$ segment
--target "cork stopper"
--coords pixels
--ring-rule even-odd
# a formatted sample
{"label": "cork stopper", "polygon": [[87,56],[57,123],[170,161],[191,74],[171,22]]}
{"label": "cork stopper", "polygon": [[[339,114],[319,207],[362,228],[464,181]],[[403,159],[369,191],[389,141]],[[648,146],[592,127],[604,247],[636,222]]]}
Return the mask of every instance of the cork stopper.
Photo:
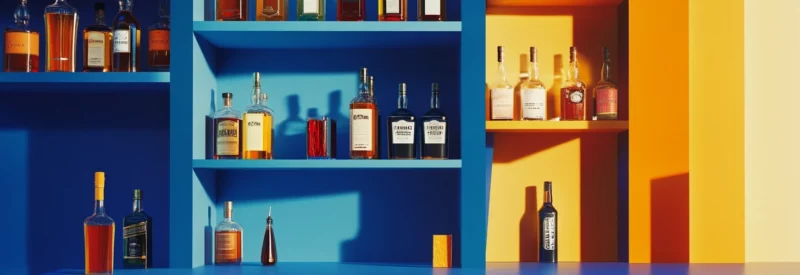
{"label": "cork stopper", "polygon": [[573,46],[571,47],[570,48],[570,61],[573,62],[577,59],[577,48]]}
{"label": "cork stopper", "polygon": [[504,58],[504,50],[503,46],[498,46],[497,49],[497,61],[499,62],[503,62]]}
{"label": "cork stopper", "polygon": [[529,50],[529,61],[532,62],[538,62],[537,50],[536,47],[530,47]]}

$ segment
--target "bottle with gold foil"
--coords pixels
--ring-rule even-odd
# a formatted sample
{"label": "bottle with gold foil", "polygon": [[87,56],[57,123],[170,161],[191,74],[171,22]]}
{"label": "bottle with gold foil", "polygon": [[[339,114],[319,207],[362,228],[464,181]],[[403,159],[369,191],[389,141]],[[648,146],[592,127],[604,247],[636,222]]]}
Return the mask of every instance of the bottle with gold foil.
{"label": "bottle with gold foil", "polygon": [[242,262],[242,244],[243,228],[232,219],[232,201],[226,201],[224,205],[224,220],[218,224],[215,230],[215,265],[240,265]]}
{"label": "bottle with gold foil", "polygon": [[253,74],[254,82],[251,98],[251,105],[245,110],[244,117],[243,136],[242,141],[244,149],[243,155],[243,159],[272,159],[273,135],[273,111],[266,106],[267,95],[261,91],[261,79],[259,71]]}
{"label": "bottle with gold foil", "polygon": [[111,274],[113,270],[114,250],[115,224],[112,218],[106,215],[104,203],[104,198],[105,176],[104,172],[95,172],[95,199],[94,214],[87,218],[84,222],[85,252],[85,274]]}

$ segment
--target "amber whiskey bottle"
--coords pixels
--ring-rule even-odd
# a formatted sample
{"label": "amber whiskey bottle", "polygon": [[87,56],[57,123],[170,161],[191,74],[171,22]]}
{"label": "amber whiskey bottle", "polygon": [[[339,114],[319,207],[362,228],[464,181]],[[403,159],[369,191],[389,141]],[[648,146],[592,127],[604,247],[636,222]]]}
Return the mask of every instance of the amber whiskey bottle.
{"label": "amber whiskey bottle", "polygon": [[242,262],[242,246],[243,228],[232,219],[232,201],[226,201],[224,207],[224,217],[223,221],[219,223],[215,229],[215,254],[214,260],[216,265],[240,265]]}
{"label": "amber whiskey bottle", "polygon": [[366,0],[337,0],[337,21],[365,21],[366,6],[365,4]]}
{"label": "amber whiskey bottle", "polygon": [[75,72],[76,60],[76,51],[78,23],[78,10],[68,4],[66,0],[55,0],[54,4],[48,5],[45,9],[46,47],[46,71],[51,72]]}
{"label": "amber whiskey bottle", "polygon": [[251,96],[251,100],[252,104],[245,110],[242,139],[243,153],[243,159],[273,159],[273,111],[266,106],[267,95],[262,93],[260,72],[253,73],[253,90]]}
{"label": "amber whiskey bottle", "polygon": [[147,56],[148,66],[151,71],[169,71],[170,67],[170,0],[159,0],[159,7],[158,14],[159,18],[152,24],[148,27],[148,47]]}
{"label": "amber whiskey bottle", "polygon": [[271,216],[271,206],[268,212],[268,216],[266,221],[267,225],[262,246],[261,261],[262,265],[268,266],[272,266],[276,264],[278,260],[277,252],[273,228],[273,220]]}
{"label": "amber whiskey bottle", "polygon": [[350,104],[350,157],[353,159],[373,159],[377,158],[377,126],[376,122],[377,116],[377,105],[374,100],[370,95],[368,80],[367,69],[363,67],[360,72],[359,95],[354,98]]}
{"label": "amber whiskey bottle", "polygon": [[123,266],[126,268],[152,268],[152,261],[153,257],[152,252],[152,218],[144,212],[141,202],[142,198],[142,193],[141,189],[134,189],[133,202],[133,212],[123,219]]}
{"label": "amber whiskey bottle", "polygon": [[288,0],[256,0],[256,20],[261,21],[286,21],[287,19]]}
{"label": "amber whiskey bottle", "polygon": [[132,8],[135,0],[120,0],[120,9],[112,24],[113,36],[112,61],[112,71],[117,72],[137,72],[140,67],[140,42],[141,30],[138,22],[133,15]]}
{"label": "amber whiskey bottle", "polygon": [[576,120],[587,120],[586,102],[586,86],[583,82],[579,80],[579,71],[577,51],[576,47],[570,47],[570,62],[567,79],[561,89],[561,93],[560,97],[561,103],[561,120],[571,121]]}
{"label": "amber whiskey bottle", "polygon": [[105,4],[99,2],[95,4],[95,22],[93,25],[86,27],[83,31],[83,72],[107,72],[111,71],[112,30],[105,22]]}
{"label": "amber whiskey bottle", "polygon": [[241,113],[232,108],[232,93],[227,92],[222,94],[223,102],[223,107],[215,113],[214,118],[215,147],[214,154],[214,159],[237,159],[241,158],[242,145],[241,138],[242,126]]}
{"label": "amber whiskey bottle", "polygon": [[14,13],[14,20],[15,24],[6,28],[4,36],[4,71],[9,72],[39,72],[39,33],[31,29],[29,24],[30,20],[30,16],[27,5],[28,0],[21,0]]}

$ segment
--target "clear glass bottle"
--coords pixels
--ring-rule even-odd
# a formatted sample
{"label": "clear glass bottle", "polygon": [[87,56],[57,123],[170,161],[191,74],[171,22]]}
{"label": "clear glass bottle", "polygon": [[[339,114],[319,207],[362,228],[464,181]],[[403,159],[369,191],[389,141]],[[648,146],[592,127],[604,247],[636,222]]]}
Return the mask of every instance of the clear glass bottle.
{"label": "clear glass bottle", "polygon": [[214,118],[215,147],[214,154],[214,159],[240,159],[242,150],[241,134],[242,132],[242,116],[240,112],[232,108],[232,93],[226,92],[222,94],[223,102],[223,107],[215,113]]}
{"label": "clear glass bottle", "polygon": [[27,5],[28,0],[20,0],[20,4],[16,8],[14,14],[14,20],[15,24],[10,26],[5,29],[4,38],[4,71],[9,72],[39,72],[39,33],[30,29],[30,15]]}
{"label": "clear glass bottle", "polygon": [[430,110],[425,113],[422,119],[423,127],[421,153],[421,159],[448,159],[449,157],[447,118],[446,114],[440,109],[439,92],[439,84],[434,82],[431,86],[431,95]]}
{"label": "clear glass bottle", "polygon": [[381,4],[380,21],[407,21],[407,0],[379,0]]}
{"label": "clear glass bottle", "polygon": [[112,32],[110,27],[105,24],[105,4],[98,2],[94,4],[95,12],[95,23],[83,29],[83,72],[109,72],[111,69]]}
{"label": "clear glass bottle", "polygon": [[46,60],[46,71],[51,72],[75,72],[76,68],[76,49],[78,25],[78,10],[68,4],[66,0],[55,0],[54,4],[48,5],[45,9],[45,26],[47,45],[46,51],[47,55]]}
{"label": "clear glass bottle", "polygon": [[133,212],[123,219],[123,266],[126,268],[152,268],[153,262],[152,245],[153,235],[152,226],[153,222],[151,217],[143,211],[141,202],[142,198],[142,193],[141,189],[134,189],[133,204]]}
{"label": "clear glass bottle", "polygon": [[406,87],[406,83],[400,83],[398,89],[398,108],[392,113],[387,121],[387,125],[389,142],[389,159],[416,159],[416,139],[415,118],[412,112],[408,108],[408,101]]}
{"label": "clear glass bottle", "polygon": [[114,251],[115,224],[112,218],[107,215],[105,210],[104,201],[105,176],[104,172],[96,172],[94,185],[95,187],[95,199],[94,214],[84,220],[85,252],[85,274],[112,274],[113,271]]}
{"label": "clear glass bottle", "polygon": [[558,263],[558,224],[558,214],[553,204],[552,197],[552,184],[549,180],[544,183],[544,202],[539,211],[539,261],[545,263]]}
{"label": "clear glass bottle", "polygon": [[445,21],[445,14],[446,0],[418,0],[417,11],[418,9],[418,21]]}
{"label": "clear glass bottle", "polygon": [[505,66],[504,63],[504,49],[502,46],[498,46],[497,51],[497,58],[498,64],[496,72],[497,73],[496,78],[490,85],[490,100],[491,104],[490,106],[491,120],[512,120],[514,111],[514,96],[513,87],[507,79]]}
{"label": "clear glass bottle", "polygon": [[376,159],[378,154],[377,139],[377,105],[374,100],[374,97],[370,96],[370,92],[368,80],[367,69],[363,67],[360,71],[359,94],[350,102],[350,155],[352,159]]}
{"label": "clear glass bottle", "polygon": [[601,71],[601,77],[599,81],[595,86],[593,95],[594,101],[594,111],[598,120],[618,120],[618,87],[616,83],[611,80],[610,73],[610,64],[611,62],[610,51],[607,47],[603,47],[603,58],[604,62]]}
{"label": "clear glass bottle", "polygon": [[112,61],[112,72],[137,72],[140,67],[140,44],[141,30],[138,22],[133,15],[132,8],[135,0],[119,0],[120,9],[112,24],[113,36]]}
{"label": "clear glass bottle", "polygon": [[286,21],[287,19],[288,0],[257,0],[256,13],[256,21]]}
{"label": "clear glass bottle", "polygon": [[273,159],[273,111],[266,106],[267,93],[262,93],[261,86],[261,78],[259,72],[254,72],[253,77],[254,81],[251,98],[251,105],[246,108],[244,115],[244,122],[242,138],[243,148],[243,159]]}
{"label": "clear glass bottle", "polygon": [[298,21],[324,21],[325,19],[324,13],[325,9],[325,0],[298,0]]}
{"label": "clear glass bottle", "polygon": [[529,52],[529,60],[528,75],[531,77],[522,83],[520,91],[519,116],[522,120],[547,120],[547,93],[545,85],[539,80],[539,72],[537,51],[535,47],[530,47]]}
{"label": "clear glass bottle", "polygon": [[217,21],[248,21],[248,4],[247,0],[216,0],[216,17]]}
{"label": "clear glass bottle", "polygon": [[226,201],[224,207],[224,220],[218,224],[215,230],[215,265],[240,265],[242,262],[243,240],[242,242],[243,231],[242,227],[232,219],[232,201]]}
{"label": "clear glass bottle", "polygon": [[577,51],[576,47],[570,47],[570,66],[568,70],[568,76],[564,84],[561,89],[561,93],[560,97],[561,103],[561,120],[569,121],[576,120],[587,120],[586,106],[585,101],[586,85],[579,80],[579,71]]}
{"label": "clear glass bottle", "polygon": [[148,60],[148,66],[151,71],[170,71],[170,0],[159,0],[158,19],[148,27],[148,50],[147,54]]}

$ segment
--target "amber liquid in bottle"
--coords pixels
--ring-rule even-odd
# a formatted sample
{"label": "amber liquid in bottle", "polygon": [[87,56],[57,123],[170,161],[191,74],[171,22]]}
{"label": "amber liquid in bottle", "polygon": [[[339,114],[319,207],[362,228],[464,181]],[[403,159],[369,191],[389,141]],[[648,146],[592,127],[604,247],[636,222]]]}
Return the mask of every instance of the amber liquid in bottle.
{"label": "amber liquid in bottle", "polygon": [[111,71],[111,59],[112,37],[111,28],[105,24],[105,7],[103,3],[96,3],[95,6],[96,17],[95,24],[87,27],[83,30],[83,72],[107,72]]}
{"label": "amber liquid in bottle", "polygon": [[29,24],[30,18],[27,6],[27,0],[21,0],[14,13],[15,24],[6,29],[4,37],[4,70],[7,72],[39,72],[39,33],[31,30]]}
{"label": "amber liquid in bottle", "polygon": [[159,19],[148,28],[148,45],[147,60],[149,69],[153,71],[170,71],[170,17],[169,10],[170,0],[159,0]]}
{"label": "amber liquid in bottle", "polygon": [[247,21],[247,0],[216,0],[217,8],[217,21]]}
{"label": "amber liquid in bottle", "polygon": [[77,21],[78,17],[77,14],[63,14],[47,13],[45,16],[46,25],[47,47],[47,58],[46,67],[48,72],[75,72],[76,35]]}
{"label": "amber liquid in bottle", "polygon": [[570,61],[569,76],[561,90],[560,98],[561,102],[561,120],[587,120],[586,85],[579,80],[579,71],[578,66],[577,51],[575,47],[570,47]]}
{"label": "amber liquid in bottle", "polygon": [[117,72],[135,72],[139,71],[140,65],[140,44],[141,30],[138,22],[133,15],[131,9],[133,5],[133,0],[124,0],[120,2],[120,11],[116,16],[112,25],[113,33],[112,60],[112,71]]}
{"label": "amber liquid in bottle", "polygon": [[375,103],[350,103],[351,127],[351,159],[373,159],[377,158],[377,128],[373,120],[377,117],[377,109]]}
{"label": "amber liquid in bottle", "polygon": [[380,21],[407,21],[407,0],[378,0],[381,1],[381,12],[379,17]]}
{"label": "amber liquid in bottle", "polygon": [[214,249],[215,253],[215,265],[240,265],[242,261],[242,236],[243,228],[232,219],[232,202],[228,201],[225,204],[223,221],[218,224],[215,230],[215,245]]}
{"label": "amber liquid in bottle", "polygon": [[84,225],[85,237],[85,245],[87,250],[86,269],[86,274],[99,273],[110,273],[113,268],[113,245],[115,225]]}
{"label": "amber liquid in bottle", "polygon": [[257,0],[256,13],[256,19],[259,21],[283,21],[287,20],[287,12],[288,0]]}

